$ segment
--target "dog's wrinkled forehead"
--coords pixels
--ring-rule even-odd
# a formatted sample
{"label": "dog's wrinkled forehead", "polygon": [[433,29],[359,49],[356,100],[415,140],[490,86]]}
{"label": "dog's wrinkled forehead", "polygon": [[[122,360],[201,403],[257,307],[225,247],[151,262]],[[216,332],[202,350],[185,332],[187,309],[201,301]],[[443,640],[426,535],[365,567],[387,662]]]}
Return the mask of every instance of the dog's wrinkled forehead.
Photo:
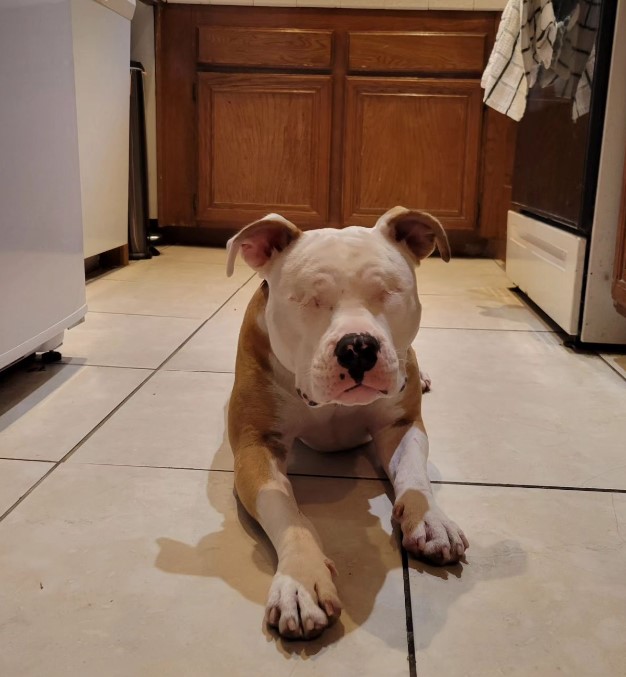
{"label": "dog's wrinkled forehead", "polygon": [[312,274],[329,275],[335,278],[337,282],[370,273],[394,276],[401,267],[409,269],[412,267],[399,250],[378,233],[370,228],[352,226],[340,230],[327,228],[305,232],[285,256],[280,274],[295,279],[309,278]]}

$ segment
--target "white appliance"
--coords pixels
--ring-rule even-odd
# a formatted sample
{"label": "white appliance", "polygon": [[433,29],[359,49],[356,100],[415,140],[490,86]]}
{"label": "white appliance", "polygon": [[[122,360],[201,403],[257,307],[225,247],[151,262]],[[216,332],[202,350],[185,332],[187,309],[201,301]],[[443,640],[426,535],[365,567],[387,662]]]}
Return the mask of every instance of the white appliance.
{"label": "white appliance", "polygon": [[0,369],[35,351],[51,349],[61,344],[64,330],[80,321],[86,313],[78,141],[70,5],[70,1],[46,0],[0,0]]}
{"label": "white appliance", "polygon": [[[602,0],[606,27],[603,37],[601,27],[599,40],[606,39],[610,29],[604,65],[597,58],[590,115],[574,124],[567,110],[563,116],[557,109],[557,103],[541,92],[531,93],[527,114],[519,124],[513,201],[522,213],[510,211],[508,220],[506,268],[508,277],[568,334],[583,344],[626,344],[626,319],[615,310],[611,295],[611,285],[618,225],[624,158],[626,151],[626,39],[626,2],[619,2],[615,11],[614,0]],[[608,23],[614,11],[615,28]],[[602,53],[597,42],[596,49],[599,58]]]}
{"label": "white appliance", "polygon": [[127,243],[130,20],[135,10],[135,0],[0,0],[0,369],[34,352],[54,349],[62,343],[64,331],[82,320],[86,312],[83,258]]}
{"label": "white appliance", "polygon": [[71,10],[80,171],[85,259],[128,243],[128,210],[130,55],[131,20],[135,11],[135,0],[71,0]]}

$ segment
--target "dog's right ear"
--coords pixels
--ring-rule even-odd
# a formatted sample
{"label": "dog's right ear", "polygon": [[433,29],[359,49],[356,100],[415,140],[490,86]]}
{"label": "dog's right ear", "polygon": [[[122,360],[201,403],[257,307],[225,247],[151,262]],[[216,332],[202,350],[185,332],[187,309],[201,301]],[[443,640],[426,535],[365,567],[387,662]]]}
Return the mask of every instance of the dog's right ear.
{"label": "dog's right ear", "polygon": [[237,254],[241,250],[242,255],[247,264],[257,272],[262,273],[269,262],[275,258],[276,254],[281,252],[302,234],[301,230],[288,220],[277,214],[271,214],[248,225],[228,241],[227,246],[228,257],[227,262],[227,276],[232,276],[234,269],[234,264]]}

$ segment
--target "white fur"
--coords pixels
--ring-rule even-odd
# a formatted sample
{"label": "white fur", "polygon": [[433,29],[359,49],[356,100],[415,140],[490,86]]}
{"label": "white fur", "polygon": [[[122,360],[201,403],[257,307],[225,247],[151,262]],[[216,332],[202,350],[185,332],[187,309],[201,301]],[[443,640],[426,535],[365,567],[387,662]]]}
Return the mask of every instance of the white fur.
{"label": "white fur", "polygon": [[425,556],[439,563],[455,562],[463,555],[469,544],[461,529],[440,510],[435,502],[427,472],[428,446],[428,436],[416,426],[412,426],[405,434],[395,450],[386,448],[382,436],[374,439],[380,459],[392,483],[396,500],[395,514],[403,534],[403,545],[408,551],[417,556]]}
{"label": "white fur", "polygon": [[[402,417],[400,393],[405,384],[407,355],[419,327],[421,313],[413,264],[407,246],[390,237],[391,226],[388,219],[406,211],[398,207],[385,215],[374,229],[351,227],[342,230],[324,229],[295,234],[290,243],[272,248],[247,244],[243,255],[270,285],[266,310],[256,321],[268,332],[272,351],[270,357],[275,398],[280,405],[267,429],[279,429],[288,448],[296,437],[323,451],[346,449],[373,439],[382,463],[393,484],[396,497],[394,512],[402,529],[404,546],[411,552],[441,563],[458,561],[468,544],[460,529],[440,511],[434,500],[427,474],[428,438],[416,425],[408,429],[398,445],[394,424]],[[278,564],[267,602],[266,621],[284,636],[292,638],[313,638],[340,615],[341,607],[333,581],[334,565],[324,554],[320,540],[309,520],[299,511],[283,464],[273,463],[271,479],[260,488],[256,497],[256,515],[278,554]],[[354,381],[339,364],[334,349],[342,337],[351,334],[371,334],[381,344],[376,363],[364,376],[363,387],[353,390]],[[442,256],[449,256],[445,234],[439,224]],[[229,243],[229,271],[233,266],[237,246]],[[259,231],[258,222],[248,228],[249,242]],[[271,214],[267,219],[281,227],[280,217]],[[423,388],[428,377],[421,376]]]}
{"label": "white fur", "polygon": [[319,634],[340,615],[341,606],[332,577],[335,565],[323,554],[319,538],[309,520],[300,512],[294,499],[290,483],[284,474],[274,464],[273,471],[274,478],[260,490],[257,500],[257,514],[278,555],[278,566],[269,592],[265,617],[269,625],[278,629],[281,635],[293,638],[310,638]]}
{"label": "white fur", "polygon": [[[288,256],[278,256],[264,273],[271,289],[266,312],[267,324],[274,353],[284,367],[296,375],[296,387],[318,404],[366,404],[386,394],[395,395],[404,383],[406,354],[417,333],[421,311],[417,292],[413,265],[404,254],[376,229],[350,227],[342,230],[326,229],[305,232],[290,246]],[[346,392],[354,383],[337,362],[334,351],[339,338],[350,333],[367,333],[376,338],[381,347],[375,367],[365,374],[364,388],[359,394]]]}

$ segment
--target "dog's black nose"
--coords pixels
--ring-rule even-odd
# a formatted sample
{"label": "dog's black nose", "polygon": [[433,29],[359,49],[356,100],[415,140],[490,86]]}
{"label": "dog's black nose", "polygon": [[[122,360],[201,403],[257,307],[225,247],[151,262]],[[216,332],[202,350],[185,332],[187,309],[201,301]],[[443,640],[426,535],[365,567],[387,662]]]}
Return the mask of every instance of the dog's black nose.
{"label": "dog's black nose", "polygon": [[339,364],[346,369],[355,382],[360,383],[363,379],[365,372],[370,370],[375,366],[380,348],[380,344],[378,340],[369,334],[357,334],[354,333],[343,336],[337,343],[334,353]]}

